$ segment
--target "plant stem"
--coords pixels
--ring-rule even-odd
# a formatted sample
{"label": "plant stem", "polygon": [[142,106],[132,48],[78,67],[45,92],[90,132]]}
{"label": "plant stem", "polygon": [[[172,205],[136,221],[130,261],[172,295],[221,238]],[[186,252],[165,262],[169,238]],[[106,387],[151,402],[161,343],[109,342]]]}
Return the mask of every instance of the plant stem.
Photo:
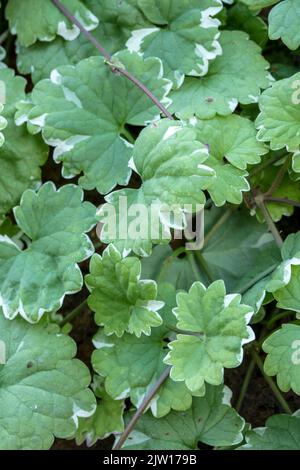
{"label": "plant stem", "polygon": [[267,160],[260,165],[256,165],[254,169],[253,167],[253,170],[249,172],[249,176],[252,177],[259,173],[264,169],[281,160],[285,157],[283,156],[279,156],[281,157],[275,156],[274,157],[268,160]]}
{"label": "plant stem", "polygon": [[194,331],[183,330],[176,327],[167,323],[164,323],[164,326],[171,331],[176,332],[174,333],[181,334],[191,336],[195,336],[199,338],[203,338],[203,334],[202,333],[192,332]]}
{"label": "plant stem", "polygon": [[170,113],[146,86],[122,67],[119,67],[113,63],[113,57],[95,38],[69,10],[62,4],[60,0],[51,0],[52,2],[70,22],[77,26],[81,32],[95,47],[106,60],[113,73],[117,72],[125,77],[141,90],[160,110],[166,117],[172,120],[174,119]]}
{"label": "plant stem", "polygon": [[252,358],[243,381],[242,387],[235,407],[237,412],[241,410],[243,402],[249,386],[255,367],[256,363],[254,359]]}
{"label": "plant stem", "polygon": [[238,290],[239,293],[242,294],[246,293],[249,290],[258,282],[260,281],[273,272],[278,266],[278,264],[274,264],[261,273],[260,273],[255,277],[250,280],[246,285]]}
{"label": "plant stem", "polygon": [[214,280],[214,278],[201,252],[199,251],[194,251],[195,255],[198,261],[200,266],[205,274],[209,282],[212,283]]}
{"label": "plant stem", "polygon": [[166,380],[169,376],[170,371],[172,366],[168,366],[163,372],[157,381],[146,396],[138,409],[129,422],[119,439],[114,446],[112,450],[120,450],[130,434],[133,430],[136,424],[144,412],[148,407],[153,398],[156,394],[161,386]]}
{"label": "plant stem", "polygon": [[294,320],[289,322],[289,324],[291,324],[300,325],[300,319],[298,320]]}
{"label": "plant stem", "polygon": [[194,275],[196,280],[202,282],[198,268],[197,263],[196,265],[195,259],[193,253],[194,252],[191,252],[187,253],[187,258],[190,265],[192,271]]}
{"label": "plant stem", "polygon": [[254,347],[252,347],[251,352],[251,354],[254,360],[261,372],[264,378],[271,389],[275,397],[283,410],[288,414],[292,414],[292,411],[275,383],[272,378],[267,375],[264,370],[264,366],[262,361],[259,355],[256,351]]}
{"label": "plant stem", "polygon": [[[241,410],[243,402],[247,392],[256,364],[255,359],[252,357],[245,375],[243,382],[237,402],[236,407],[236,408],[238,412]],[[255,342],[257,350],[260,350],[263,342],[265,338],[265,334],[267,330],[266,326],[265,325],[262,329],[261,333],[260,333],[258,341]],[[249,345],[249,349],[253,349],[254,345],[253,343]]]}
{"label": "plant stem", "polygon": [[281,204],[290,205],[296,207],[300,207],[300,202],[286,198],[275,197],[266,195],[264,195],[264,200],[267,202],[275,202]]}
{"label": "plant stem", "polygon": [[205,237],[204,242],[204,244],[205,246],[210,239],[226,221],[230,218],[233,213],[235,209],[229,207],[219,219],[216,223],[211,229]]}
{"label": "plant stem", "polygon": [[264,198],[267,196],[272,196],[272,195],[280,186],[282,182],[286,172],[289,166],[291,159],[291,157],[292,156],[288,155],[285,161],[279,170],[277,174],[268,191],[264,194]]}
{"label": "plant stem", "polygon": [[136,143],[134,138],[130,133],[125,127],[122,127],[121,132],[120,130],[120,134],[124,136],[128,141],[129,142],[132,144]]}
{"label": "plant stem", "polygon": [[170,255],[172,258],[176,258],[182,254],[186,253],[186,248],[182,246],[183,247],[180,247],[173,251],[174,252]]}
{"label": "plant stem", "polygon": [[60,323],[60,327],[62,327],[68,323],[69,323],[81,313],[87,306],[87,299],[86,299],[82,302],[74,309],[65,316]]}
{"label": "plant stem", "polygon": [[275,223],[274,223],[268,210],[264,202],[264,195],[260,193],[255,197],[255,201],[257,206],[261,211],[262,212],[269,229],[272,234],[275,241],[278,247],[278,248],[282,249],[283,241],[279,232],[276,227]]}
{"label": "plant stem", "polygon": [[0,36],[0,45],[2,45],[6,40],[9,34],[9,30],[7,30],[3,32]]}
{"label": "plant stem", "polygon": [[272,329],[272,328],[276,322],[282,319],[287,317],[287,316],[291,315],[291,312],[287,312],[285,311],[280,313],[279,313],[271,318],[267,323],[266,325],[267,329]]}

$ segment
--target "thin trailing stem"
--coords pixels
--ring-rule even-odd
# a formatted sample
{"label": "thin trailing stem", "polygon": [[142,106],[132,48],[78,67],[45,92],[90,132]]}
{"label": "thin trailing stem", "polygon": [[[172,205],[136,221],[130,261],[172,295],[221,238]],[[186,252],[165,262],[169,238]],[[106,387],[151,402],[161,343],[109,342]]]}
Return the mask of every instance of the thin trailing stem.
{"label": "thin trailing stem", "polygon": [[[256,362],[254,358],[252,357],[250,361],[249,365],[244,378],[240,392],[236,405],[236,409],[239,413],[241,409],[246,395],[256,366]],[[259,339],[255,343],[257,350],[260,350],[263,342],[265,338],[265,334],[267,330],[266,326],[264,326],[260,334]],[[254,347],[253,343],[248,346],[252,349]]]}
{"label": "thin trailing stem", "polygon": [[69,10],[62,4],[60,0],[51,0],[52,2],[70,22],[77,26],[81,32],[87,39],[87,40],[93,44],[100,54],[104,57],[112,72],[116,73],[116,72],[125,77],[141,90],[159,109],[166,117],[172,120],[174,119],[172,115],[146,86],[139,80],[123,68],[113,63],[113,57],[95,38]]}
{"label": "thin trailing stem", "polygon": [[164,326],[171,331],[175,332],[177,334],[181,334],[190,336],[194,336],[198,337],[203,338],[203,334],[201,333],[194,332],[186,330],[183,330],[176,327],[167,323],[165,323]]}
{"label": "thin trailing stem", "polygon": [[113,450],[120,450],[130,434],[133,430],[136,424],[142,415],[146,410],[161,386],[166,380],[169,376],[171,368],[169,365],[163,372],[157,381],[150,390],[144,399],[142,403],[135,413],[132,418],[129,422],[124,431],[114,446]]}
{"label": "thin trailing stem", "polygon": [[253,374],[256,364],[255,360],[252,358],[249,365],[245,376],[243,382],[238,399],[235,407],[237,412],[240,412],[246,394]]}
{"label": "thin trailing stem", "polygon": [[76,318],[87,306],[87,299],[86,299],[82,302],[74,309],[65,316],[60,323],[60,327],[62,327]]}
{"label": "thin trailing stem", "polygon": [[136,143],[134,138],[128,130],[124,127],[123,127],[120,133],[122,135],[132,144]]}
{"label": "thin trailing stem", "polygon": [[292,414],[292,411],[275,383],[271,377],[270,377],[265,373],[263,363],[259,355],[255,349],[256,348],[252,347],[251,352],[252,357],[260,370],[265,380],[271,389],[274,395],[284,412],[288,414]]}
{"label": "thin trailing stem", "polygon": [[272,234],[275,241],[280,250],[283,244],[283,241],[279,232],[276,227],[275,223],[274,223],[270,214],[265,204],[264,199],[264,195],[260,193],[255,197],[255,202],[257,206],[261,211],[264,217],[269,229]]}

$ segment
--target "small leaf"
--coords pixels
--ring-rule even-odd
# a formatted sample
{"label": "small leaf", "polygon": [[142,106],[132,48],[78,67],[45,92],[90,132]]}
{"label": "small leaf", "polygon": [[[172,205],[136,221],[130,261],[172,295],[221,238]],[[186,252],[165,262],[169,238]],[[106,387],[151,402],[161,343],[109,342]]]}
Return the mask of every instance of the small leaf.
{"label": "small leaf", "polygon": [[45,450],[50,448],[55,438],[72,438],[78,426],[78,416],[89,416],[95,411],[95,400],[92,392],[87,388],[90,382],[90,376],[87,367],[77,359],[73,359],[76,353],[76,346],[73,340],[64,334],[59,333],[57,326],[46,327],[42,324],[30,325],[22,319],[18,318],[13,321],[6,320],[0,311],[0,340],[5,346],[5,364],[0,365],[0,450]]}
{"label": "small leaf", "polygon": [[77,263],[87,259],[93,252],[93,246],[86,234],[97,222],[95,206],[87,202],[82,203],[83,193],[79,187],[72,185],[68,185],[57,190],[52,182],[48,182],[39,189],[38,194],[29,189],[23,194],[20,206],[15,209],[15,217],[19,226],[32,241],[27,248],[22,251],[9,237],[0,237],[0,303],[7,318],[12,319],[19,313],[29,322],[37,322],[45,311],[54,311],[60,308],[66,295],[79,291],[82,287],[82,275]]}
{"label": "small leaf", "polygon": [[[265,204],[274,222],[277,222],[281,220],[283,216],[291,216],[294,212],[294,206],[283,203],[285,202],[280,202],[280,199],[288,199],[296,201],[300,201],[300,181],[292,181],[292,180],[288,172],[286,172],[279,187],[272,191],[272,197],[279,198],[279,202],[270,202],[266,200]],[[261,192],[266,193],[271,186],[281,166],[268,166],[268,167],[259,172],[255,177],[251,178],[251,186],[260,188]],[[256,217],[260,222],[264,222],[264,217],[260,210],[256,208]]]}
{"label": "small leaf", "polygon": [[197,133],[197,138],[202,142],[208,145],[210,154],[205,163],[216,171],[216,177],[212,185],[208,190],[214,202],[218,206],[223,205],[226,201],[237,204],[242,203],[242,192],[249,190],[249,185],[245,177],[249,174],[245,170],[248,164],[252,164],[259,163],[263,154],[267,153],[267,148],[256,140],[256,132],[253,123],[245,118],[235,115],[225,117],[217,117],[213,119],[200,121],[193,120],[193,124]]}
{"label": "small leaf", "polygon": [[228,10],[227,29],[234,30],[242,30],[249,34],[251,40],[255,41],[259,46],[264,47],[268,39],[268,29],[266,24],[262,18],[251,11],[247,6],[240,3],[236,3],[233,7]]}
{"label": "small leaf", "polygon": [[241,296],[237,294],[233,295],[226,295],[224,282],[220,280],[213,283],[206,289],[200,282],[195,282],[187,293],[178,293],[177,298],[178,307],[173,310],[178,320],[177,327],[188,332],[178,335],[176,340],[169,343],[170,352],[164,361],[172,366],[171,378],[176,381],[185,381],[188,388],[192,391],[198,390],[206,382],[213,385],[220,385],[223,380],[224,367],[229,368],[237,367],[242,362],[243,354],[242,345],[254,340],[254,334],[248,324],[253,313],[250,307],[240,304]]}
{"label": "small leaf", "polygon": [[278,283],[269,287],[269,289],[273,289],[274,298],[278,301],[278,307],[281,308],[300,312],[299,282],[300,276],[300,232],[289,235],[285,241],[282,250],[282,255],[284,262],[278,267],[273,276]]}
{"label": "small leaf", "polygon": [[157,286],[154,280],[140,280],[141,270],[141,264],[138,258],[134,257],[122,258],[121,255],[113,245],[110,245],[104,252],[102,257],[99,255],[94,255],[91,260],[90,267],[90,273],[85,279],[86,284],[91,293],[88,300],[88,305],[95,313],[95,320],[98,325],[104,325],[104,332],[109,335],[114,334],[120,337],[126,331],[139,337],[143,334],[151,335],[151,327],[156,327],[162,324],[162,320],[158,312],[163,307],[163,303],[156,300],[157,296]]}
{"label": "small leaf", "polygon": [[[213,279],[223,279],[227,290],[233,292],[246,292],[254,284],[256,278],[260,279],[266,276],[265,272],[269,273],[277,267],[281,260],[280,252],[271,235],[264,224],[260,224],[255,218],[251,217],[248,210],[228,211],[223,208],[213,208],[204,211],[205,231],[205,244],[199,253],[206,264]],[[142,272],[144,276],[158,281],[171,283],[178,289],[188,290],[196,279],[195,272],[191,269],[190,260],[191,254],[183,257],[176,257],[170,246],[155,246],[150,257],[142,259]],[[197,261],[198,253],[196,250],[194,258],[199,267],[198,275],[200,276],[203,283],[209,282],[207,276]],[[254,305],[245,301],[247,305]],[[223,223],[219,224],[220,219]]]}

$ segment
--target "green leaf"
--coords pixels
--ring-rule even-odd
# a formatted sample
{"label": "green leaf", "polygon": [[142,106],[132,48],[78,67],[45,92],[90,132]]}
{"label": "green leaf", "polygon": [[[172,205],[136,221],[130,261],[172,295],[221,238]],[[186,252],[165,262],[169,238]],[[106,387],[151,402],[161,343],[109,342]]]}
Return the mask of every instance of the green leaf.
{"label": "green leaf", "polygon": [[13,224],[9,218],[6,218],[0,221],[0,235],[7,235],[12,238],[18,235],[21,233],[19,228],[15,225]]}
{"label": "green leaf", "polygon": [[[0,101],[0,131],[1,131],[7,127],[7,121],[2,115],[3,110],[4,106]],[[4,143],[5,139],[4,140],[4,136],[2,132],[0,132],[0,146],[1,148]]]}
{"label": "green leaf", "polygon": [[206,382],[213,385],[220,385],[223,380],[224,367],[229,368],[237,367],[242,362],[243,354],[243,344],[250,342],[254,339],[254,334],[248,324],[254,311],[248,306],[240,304],[241,296],[237,294],[231,295],[226,295],[224,282],[220,280],[213,283],[206,289],[200,282],[195,282],[187,293],[178,293],[177,298],[178,307],[173,310],[178,320],[177,327],[188,332],[178,335],[176,340],[169,343],[170,351],[164,362],[172,366],[171,373],[171,378],[176,381],[185,381],[188,388],[192,391],[198,390]]}
{"label": "green leaf", "polygon": [[33,136],[29,134],[24,126],[20,127],[15,126],[14,115],[16,111],[16,103],[21,100],[25,100],[25,80],[21,77],[16,77],[13,70],[6,68],[0,68],[0,81],[5,88],[5,105],[2,113],[7,122],[7,126],[4,132],[5,136],[5,143],[0,149],[0,217],[6,213],[19,202],[21,196],[26,189],[31,188],[36,188],[41,178],[40,166],[44,164],[47,158],[48,150],[39,136]]}
{"label": "green leaf", "polygon": [[32,241],[27,248],[22,251],[9,237],[0,237],[0,302],[5,316],[10,319],[14,318],[18,313],[30,322],[37,322],[45,311],[51,311],[58,310],[62,305],[65,295],[79,291],[82,287],[82,275],[77,263],[87,259],[93,252],[93,246],[86,234],[97,222],[95,206],[87,202],[82,203],[83,193],[79,187],[72,185],[65,186],[56,191],[54,184],[49,181],[39,189],[38,194],[29,189],[23,194],[19,208],[15,208],[15,217],[19,226]]}
{"label": "green leaf", "polygon": [[243,438],[242,433],[244,426],[244,421],[230,405],[231,391],[226,387],[216,387],[208,386],[206,394],[203,398],[194,398],[191,410],[183,413],[173,412],[165,417],[158,420],[154,418],[148,413],[140,418],[134,430],[128,438],[123,447],[124,450],[150,450],[154,449],[159,450],[197,450],[199,442],[212,446],[227,446],[237,444],[241,442]]}
{"label": "green leaf", "polygon": [[166,246],[158,245],[153,248],[151,255],[142,259],[142,276],[150,278],[162,282],[166,282],[172,284],[177,289],[183,289],[188,290],[192,283],[196,281],[195,274],[192,270],[187,256],[180,258],[172,256],[174,253],[170,245]]}
{"label": "green leaf", "polygon": [[246,434],[246,441],[247,443],[240,447],[241,450],[300,450],[300,415],[298,411],[291,416],[282,414],[271,416],[266,423],[266,427],[255,428]]}
{"label": "green leaf", "polygon": [[[256,121],[256,126],[258,130],[257,138],[261,141],[266,142],[270,142],[270,146],[272,150],[277,150],[285,148],[290,152],[299,152],[300,140],[299,128],[300,118],[299,96],[300,72],[288,78],[275,82],[271,88],[263,92],[259,100],[260,113]],[[300,171],[299,164],[299,159],[295,156],[294,163],[294,171]]]}
{"label": "green leaf", "polygon": [[107,249],[103,252],[103,257],[97,254],[92,257],[90,265],[90,273],[85,279],[86,284],[91,293],[88,300],[88,305],[95,313],[95,320],[98,325],[104,326],[104,332],[108,335],[115,334],[120,337],[126,331],[139,337],[143,334],[151,335],[151,327],[156,327],[162,324],[162,320],[158,312],[163,306],[162,302],[156,300],[157,296],[157,286],[155,281],[150,280],[140,279],[141,271],[141,264],[138,258],[134,257],[123,258],[116,248],[110,244]]}
{"label": "green leaf", "polygon": [[[205,196],[203,190],[211,186],[215,175],[214,170],[204,164],[208,156],[208,150],[206,146],[196,140],[196,133],[193,128],[165,119],[148,127],[142,131],[135,143],[131,165],[141,178],[142,184],[139,189],[127,189],[114,192],[106,197],[107,204],[102,207],[100,211],[101,220],[104,224],[101,235],[101,240],[105,243],[115,243],[119,250],[125,255],[132,251],[141,256],[150,255],[153,243],[167,243],[170,239],[170,227],[177,228],[183,228],[186,224],[186,213],[194,213],[205,203]],[[168,211],[173,213],[168,217]]]}
{"label": "green leaf", "polygon": [[41,324],[35,325],[30,325],[20,318],[13,321],[6,320],[1,312],[0,319],[0,344],[5,346],[5,364],[0,365],[0,450],[19,450],[23,449],[44,450],[49,449],[53,443],[54,437],[61,438],[69,438],[73,436],[78,426],[78,417],[91,415],[95,409],[95,401],[92,392],[87,388],[90,382],[90,376],[87,367],[77,359],[73,359],[76,353],[76,346],[73,340],[67,336],[60,333],[56,326],[46,327]]}
{"label": "green leaf", "polygon": [[[248,210],[230,211],[214,207],[209,210],[205,210],[204,216],[205,224],[205,243],[200,253],[202,259],[199,259],[198,252],[194,252],[195,260],[199,269],[198,275],[204,284],[209,281],[201,263],[203,259],[208,268],[212,279],[223,279],[227,290],[233,292],[245,292],[257,283],[257,279],[262,279],[276,268],[281,260],[280,252],[271,234],[267,232],[266,226],[257,222],[254,217],[251,217]],[[189,262],[190,255],[178,258],[169,246],[155,246],[151,256],[142,260],[142,273],[144,277],[171,283],[178,289],[188,290],[193,282],[197,280]],[[254,307],[255,305],[245,301],[245,303]]]}
{"label": "green leaf", "polygon": [[[80,62],[75,66],[65,66],[53,71],[50,80],[43,80],[36,85],[32,94],[33,107],[23,119],[28,119],[29,127],[35,126],[34,133],[42,129],[42,136],[47,143],[55,147],[53,159],[57,162],[63,162],[63,176],[67,178],[83,173],[78,182],[85,189],[96,189],[101,193],[106,194],[118,184],[127,185],[131,173],[128,162],[132,154],[132,144],[124,139],[124,124],[143,125],[157,117],[158,110],[144,93],[125,78],[117,74],[113,74],[102,58],[93,57]],[[169,101],[166,97],[172,83],[162,78],[161,62],[156,58],[143,59],[139,56],[125,51],[116,55],[112,60],[123,64],[126,69],[131,72],[153,91],[157,98],[167,105]]]}
{"label": "green leaf", "polygon": [[25,239],[23,242],[22,238],[24,235],[22,231],[18,226],[12,223],[11,219],[7,217],[7,218],[4,219],[0,221],[0,238],[2,235],[2,238],[7,237],[11,239],[14,243],[20,247],[22,250],[25,244]]}
{"label": "green leaf", "polygon": [[[6,64],[3,62],[2,62],[6,57],[6,51],[1,45],[0,48],[0,68],[6,68]],[[0,6],[1,8],[1,4]]]}
{"label": "green leaf", "polygon": [[279,2],[281,0],[238,0],[240,1],[248,6],[253,9],[261,9],[275,4]]}
{"label": "green leaf", "polygon": [[[22,0],[9,0],[6,9],[5,13],[9,23],[10,30],[12,34],[17,34],[20,44],[27,47],[34,43],[38,40],[43,41],[50,41],[54,39],[56,35],[61,36],[68,40],[74,40],[80,33],[79,28],[71,23],[56,7],[50,0],[45,0],[41,3],[40,0],[28,0],[25,2]],[[63,3],[68,10],[75,14],[75,16],[83,25],[87,30],[91,30],[97,27],[98,23],[98,18],[89,10],[84,6],[83,1],[77,0],[64,0]]]}
{"label": "green leaf", "polygon": [[290,57],[286,53],[286,49],[279,50],[277,47],[276,50],[272,50],[266,57],[270,64],[270,71],[273,77],[277,80],[285,79],[298,72],[298,68],[297,65],[290,61]]}
{"label": "green leaf", "polygon": [[[160,327],[153,329],[150,336],[143,335],[139,338],[126,333],[120,338],[114,335],[106,336],[103,330],[99,330],[94,339],[94,343],[97,349],[93,354],[92,361],[94,369],[105,378],[105,387],[108,394],[115,399],[121,399],[129,397],[135,406],[139,405],[149,390],[157,380],[166,367],[163,361],[166,354],[166,343],[171,335],[170,328],[174,324],[175,318],[171,312],[175,304],[175,289],[171,285],[165,284],[159,287],[159,298],[163,300],[166,306],[160,312],[165,323]],[[151,410],[154,416],[160,417],[166,415],[172,409],[185,411],[190,407],[192,402],[191,393],[183,383],[173,382],[169,377],[160,388],[151,403]],[[196,395],[203,395],[205,390],[203,388],[196,391]]]}
{"label": "green leaf", "polygon": [[100,378],[95,376],[92,386],[94,392],[97,399],[97,405],[95,413],[91,417],[79,419],[79,426],[76,435],[76,441],[77,445],[81,445],[85,440],[88,447],[92,446],[100,439],[104,439],[113,433],[121,433],[124,429],[123,415],[124,407],[124,402],[121,400],[114,400],[107,394]]}
{"label": "green leaf", "polygon": [[269,15],[269,35],[270,39],[275,40],[280,38],[287,47],[292,50],[296,50],[300,45],[300,34],[299,30],[300,14],[300,5],[298,0],[284,0],[274,7],[271,11]]}
{"label": "green leaf", "polygon": [[[282,199],[288,199],[296,201],[300,201],[300,182],[296,181],[292,181],[287,171],[284,176],[280,186],[272,192],[272,197]],[[258,187],[263,193],[268,191],[272,184],[281,166],[270,166],[259,172],[254,178],[251,178],[251,186]],[[268,202],[266,199],[265,203],[270,214],[273,220],[277,222],[281,220],[283,216],[291,216],[294,212],[294,206],[278,202]],[[260,210],[256,209],[256,215],[259,221],[264,222],[264,217]]]}
{"label": "green leaf", "polygon": [[264,342],[262,347],[267,354],[264,365],[264,369],[267,375],[272,376],[276,375],[279,388],[283,391],[288,392],[291,388],[296,394],[300,395],[300,326],[293,324],[284,324],[281,328],[270,335]]}
{"label": "green leaf", "polygon": [[198,139],[209,146],[209,157],[205,163],[216,171],[216,177],[213,184],[208,190],[214,202],[217,206],[221,206],[227,201],[239,205],[242,201],[242,192],[249,190],[249,185],[245,177],[249,174],[245,170],[248,164],[254,164],[259,163],[263,154],[267,153],[267,147],[256,141],[256,132],[253,123],[247,119],[236,115],[232,115],[227,117],[217,117],[213,119],[200,121],[193,120]]}
{"label": "green leaf", "polygon": [[[223,279],[225,283],[227,291],[244,293],[249,289],[256,279],[261,277],[262,273],[276,268],[280,261],[280,252],[275,243],[272,235],[267,232],[266,226],[259,223],[254,218],[250,216],[248,211],[239,210],[230,214],[221,209],[215,209],[213,208],[205,213],[206,228],[205,226],[206,242],[201,253],[214,279]],[[228,217],[226,221],[219,227],[215,229],[216,225],[222,217]],[[243,303],[250,305],[248,302],[243,299]]]}
{"label": "green leaf", "polygon": [[273,291],[276,290],[273,294],[278,303],[278,307],[299,312],[300,312],[299,284],[300,274],[300,232],[289,235],[285,241],[282,250],[282,256],[284,261],[274,274],[275,280],[276,282],[276,274],[279,279],[279,282],[273,286]]}
{"label": "green leaf", "polygon": [[[201,0],[201,6],[197,0],[138,0],[138,5],[150,23],[148,27],[132,31],[132,35],[126,43],[128,49],[142,54],[146,57],[156,56],[162,60],[166,76],[171,79],[176,87],[181,87],[185,75],[202,76],[208,72],[209,62],[222,53],[218,39],[219,35],[218,28],[220,21],[214,17],[222,8],[222,2],[218,0]],[[176,51],[176,54],[170,54],[170,51]]]}
{"label": "green leaf", "polygon": [[223,31],[220,38],[223,54],[212,63],[206,76],[202,78],[187,78],[181,88],[172,92],[170,96],[173,101],[171,109],[178,117],[186,119],[195,115],[200,118],[207,119],[213,117],[217,114],[224,116],[231,114],[237,107],[238,103],[245,104],[257,103],[261,90],[269,87],[271,78],[268,72],[269,64],[262,56],[260,47],[252,41],[246,33],[239,31]]}
{"label": "green leaf", "polygon": [[243,298],[244,302],[251,305],[255,302],[256,307],[255,312],[259,309],[265,297],[267,292],[271,293],[278,302],[278,307],[299,311],[299,303],[297,291],[298,285],[297,277],[300,273],[299,267],[300,263],[300,231],[299,233],[289,235],[284,242],[281,252],[282,261],[276,267],[270,266],[270,272],[265,272],[265,277],[247,291]]}
{"label": "green leaf", "polygon": [[[52,70],[62,65],[74,65],[81,60],[97,54],[95,46],[88,41],[82,34],[72,41],[67,41],[62,38],[58,37],[52,42],[37,42],[29,48],[18,45],[17,52],[17,62],[18,70],[23,74],[31,74],[34,83],[42,79],[49,77]],[[91,32],[95,39],[110,53],[114,53],[125,48],[125,44],[131,33],[131,29],[141,28],[149,23],[138,8],[136,0],[100,0],[85,0],[85,5],[94,13],[97,18],[101,19],[97,28]]]}
{"label": "green leaf", "polygon": [[268,32],[267,25],[261,17],[255,15],[247,6],[240,3],[236,3],[232,8],[228,10],[227,29],[234,30],[242,30],[249,34],[251,40],[255,41],[259,46],[264,47],[268,39]]}
{"label": "green leaf", "polygon": [[286,282],[282,288],[274,292],[274,297],[278,302],[278,307],[294,311],[298,313],[300,312],[300,301],[299,288],[300,276],[299,257],[294,261],[294,265],[291,266],[291,272],[289,282]]}

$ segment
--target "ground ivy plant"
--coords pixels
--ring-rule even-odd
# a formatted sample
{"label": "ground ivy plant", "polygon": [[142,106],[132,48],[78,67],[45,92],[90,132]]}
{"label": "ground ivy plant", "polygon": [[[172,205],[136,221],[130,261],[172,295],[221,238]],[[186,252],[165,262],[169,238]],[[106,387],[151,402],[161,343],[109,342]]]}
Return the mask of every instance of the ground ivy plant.
{"label": "ground ivy plant", "polygon": [[107,449],[186,450],[216,449],[247,450],[300,450],[300,185],[300,6],[298,0],[27,0],[2,0],[0,14],[0,450],[21,449],[45,450],[75,444]]}

